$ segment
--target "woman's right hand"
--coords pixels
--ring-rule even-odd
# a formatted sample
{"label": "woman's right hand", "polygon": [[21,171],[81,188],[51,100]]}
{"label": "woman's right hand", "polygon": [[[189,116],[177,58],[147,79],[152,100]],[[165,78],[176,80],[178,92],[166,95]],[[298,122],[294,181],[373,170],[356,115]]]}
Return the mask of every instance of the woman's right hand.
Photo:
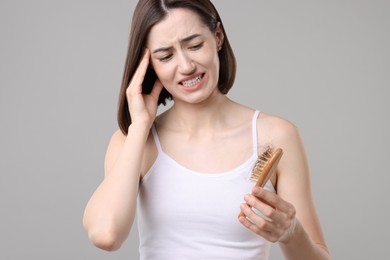
{"label": "woman's right hand", "polygon": [[149,63],[150,53],[149,49],[145,48],[142,59],[137,69],[134,74],[126,91],[126,95],[128,103],[128,106],[131,118],[132,124],[146,124],[150,128],[154,121],[157,114],[158,102],[159,95],[163,87],[163,86],[159,79],[157,79],[150,94],[146,94],[142,93],[142,85]]}

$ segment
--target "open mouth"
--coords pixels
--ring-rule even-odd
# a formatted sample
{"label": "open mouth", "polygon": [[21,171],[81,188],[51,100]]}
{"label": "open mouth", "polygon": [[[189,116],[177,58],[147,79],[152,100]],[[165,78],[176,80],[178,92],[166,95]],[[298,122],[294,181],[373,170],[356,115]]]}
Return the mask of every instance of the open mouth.
{"label": "open mouth", "polygon": [[189,80],[183,81],[182,81],[179,83],[185,87],[188,87],[189,88],[194,86],[200,82],[204,75],[204,74],[205,73],[201,74]]}

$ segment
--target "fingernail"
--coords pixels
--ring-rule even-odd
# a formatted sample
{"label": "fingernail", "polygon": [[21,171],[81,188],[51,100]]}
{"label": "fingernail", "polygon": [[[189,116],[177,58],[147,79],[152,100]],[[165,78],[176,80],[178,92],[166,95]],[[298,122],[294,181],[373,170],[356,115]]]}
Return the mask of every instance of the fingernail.
{"label": "fingernail", "polygon": [[250,199],[250,195],[248,194],[247,193],[244,197],[244,200],[247,201]]}
{"label": "fingernail", "polygon": [[240,205],[240,209],[243,210],[245,210],[247,207],[247,205],[243,203]]}

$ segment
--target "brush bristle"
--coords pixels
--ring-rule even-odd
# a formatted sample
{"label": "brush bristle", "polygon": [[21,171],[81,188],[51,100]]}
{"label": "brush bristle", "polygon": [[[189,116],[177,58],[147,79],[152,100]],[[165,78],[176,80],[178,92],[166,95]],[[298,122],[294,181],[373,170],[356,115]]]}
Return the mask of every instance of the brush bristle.
{"label": "brush bristle", "polygon": [[259,178],[261,174],[263,171],[264,167],[272,157],[274,151],[275,150],[270,147],[268,147],[258,158],[254,167],[251,175],[250,180],[256,182]]}

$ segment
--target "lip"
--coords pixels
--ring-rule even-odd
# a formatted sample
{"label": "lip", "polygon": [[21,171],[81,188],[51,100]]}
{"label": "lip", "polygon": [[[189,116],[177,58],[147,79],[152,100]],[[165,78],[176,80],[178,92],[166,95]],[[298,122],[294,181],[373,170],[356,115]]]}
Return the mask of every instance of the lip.
{"label": "lip", "polygon": [[182,78],[179,82],[178,80],[178,84],[180,84],[181,86],[181,82],[185,81],[190,80],[197,77],[198,76],[203,74],[205,73],[198,72],[200,73],[196,73],[188,77],[184,78]]}
{"label": "lip", "polygon": [[[189,77],[183,78],[178,84],[181,88],[183,90],[187,92],[192,92],[198,90],[203,84],[205,80],[205,77],[206,73],[198,73],[194,74]],[[196,84],[190,87],[186,87],[180,83],[183,81],[190,80],[199,76],[199,75],[203,75],[200,81]]]}

